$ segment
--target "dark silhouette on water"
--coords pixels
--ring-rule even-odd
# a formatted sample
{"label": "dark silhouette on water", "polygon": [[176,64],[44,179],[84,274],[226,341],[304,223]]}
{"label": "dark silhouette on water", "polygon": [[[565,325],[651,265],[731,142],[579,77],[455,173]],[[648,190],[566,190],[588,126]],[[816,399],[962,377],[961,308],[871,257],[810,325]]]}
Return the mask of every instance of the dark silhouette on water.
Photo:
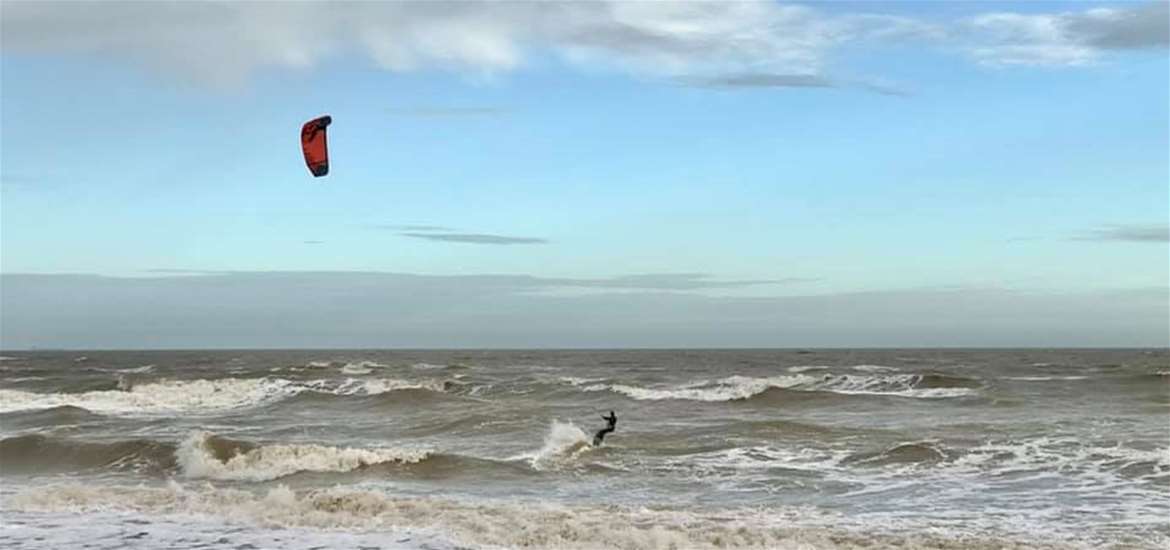
{"label": "dark silhouette on water", "polygon": [[615,413],[611,410],[608,417],[603,415],[602,418],[607,421],[607,425],[596,433],[593,440],[593,446],[598,446],[602,443],[605,436],[615,430],[617,418]]}

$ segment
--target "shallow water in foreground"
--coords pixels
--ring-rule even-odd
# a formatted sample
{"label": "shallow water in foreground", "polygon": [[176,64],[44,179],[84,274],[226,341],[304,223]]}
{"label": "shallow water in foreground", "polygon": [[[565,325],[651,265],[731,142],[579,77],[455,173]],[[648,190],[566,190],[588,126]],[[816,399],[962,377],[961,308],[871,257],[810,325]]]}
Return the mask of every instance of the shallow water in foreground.
{"label": "shallow water in foreground", "polygon": [[[324,351],[4,352],[0,372],[0,545],[21,548],[312,548],[361,547],[406,548],[505,547],[595,548],[814,547],[1164,547],[1170,543],[1170,357],[1166,350],[810,350],[716,351]],[[618,412],[617,430],[597,449],[587,443],[609,409]]]}

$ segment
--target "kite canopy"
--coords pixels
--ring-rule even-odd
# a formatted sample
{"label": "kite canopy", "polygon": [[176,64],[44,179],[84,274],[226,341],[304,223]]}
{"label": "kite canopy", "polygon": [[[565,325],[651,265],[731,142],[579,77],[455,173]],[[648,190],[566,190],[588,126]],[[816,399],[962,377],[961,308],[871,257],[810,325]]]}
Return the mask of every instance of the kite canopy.
{"label": "kite canopy", "polygon": [[330,125],[332,121],[331,116],[326,115],[306,122],[302,128],[301,135],[301,143],[306,164],[312,174],[316,177],[325,176],[329,171],[329,164],[326,139],[326,127]]}

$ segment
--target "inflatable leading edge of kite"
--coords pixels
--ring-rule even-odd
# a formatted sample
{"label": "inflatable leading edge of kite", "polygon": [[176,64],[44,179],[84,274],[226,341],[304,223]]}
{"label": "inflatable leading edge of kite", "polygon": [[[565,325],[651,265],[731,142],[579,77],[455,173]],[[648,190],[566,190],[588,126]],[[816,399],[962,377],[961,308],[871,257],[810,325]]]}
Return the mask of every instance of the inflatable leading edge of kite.
{"label": "inflatable leading edge of kite", "polygon": [[301,136],[301,143],[306,164],[311,173],[316,177],[326,176],[329,172],[329,164],[326,134],[326,129],[332,122],[331,116],[325,115],[306,122],[302,127]]}

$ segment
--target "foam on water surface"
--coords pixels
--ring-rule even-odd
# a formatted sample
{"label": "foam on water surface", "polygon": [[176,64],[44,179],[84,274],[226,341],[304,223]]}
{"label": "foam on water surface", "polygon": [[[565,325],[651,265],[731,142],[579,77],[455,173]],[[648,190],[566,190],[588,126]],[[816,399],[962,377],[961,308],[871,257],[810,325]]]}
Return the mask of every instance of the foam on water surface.
{"label": "foam on water surface", "polygon": [[344,396],[376,395],[401,390],[421,389],[436,392],[443,392],[446,386],[442,380],[413,380],[356,378],[303,381],[267,377],[263,378],[235,378],[180,380],[165,380],[133,384],[119,382],[121,389],[93,391],[80,393],[40,393],[0,388],[0,413],[70,406],[104,414],[167,414],[174,413],[207,414],[265,404],[306,392],[314,392]]}
{"label": "foam on water surface", "polygon": [[182,475],[189,478],[202,478],[220,480],[263,481],[273,480],[299,472],[347,472],[379,464],[390,463],[416,463],[427,459],[431,454],[431,450],[407,448],[400,449],[382,448],[343,448],[313,444],[282,444],[264,445],[223,458],[217,456],[213,434],[205,431],[197,431],[187,437],[174,453]]}
{"label": "foam on water surface", "polygon": [[[668,548],[1005,547],[1044,546],[1157,548],[1170,532],[1170,455],[1165,430],[1169,355],[1160,351],[821,350],[812,354],[771,350],[671,351],[276,351],[84,352],[91,360],[74,363],[81,352],[30,352],[0,366],[0,526],[20,517],[25,548],[71,547],[58,533],[71,532],[75,542],[112,534],[97,528],[109,513],[225,538],[196,539],[215,548],[229,548],[299,536],[331,549],[408,531],[435,535],[421,544],[436,548]],[[613,410],[623,419],[601,447],[589,445],[601,413]],[[186,545],[154,531],[111,543],[150,548]],[[36,536],[57,543],[37,546]]]}
{"label": "foam on water surface", "polygon": [[[850,528],[848,518],[804,508],[732,509],[713,514],[688,509],[569,506],[530,502],[475,502],[436,498],[399,498],[377,491],[337,488],[294,491],[282,486],[259,492],[209,487],[186,487],[173,482],[165,487],[95,487],[63,485],[27,490],[5,498],[6,526],[1,536],[26,540],[52,517],[55,543],[67,544],[109,529],[108,524],[72,520],[65,512],[86,512],[77,519],[120,518],[138,527],[116,530],[121,537],[129,530],[158,541],[171,539],[168,533],[180,529],[197,535],[176,543],[175,548],[200,548],[200,533],[220,533],[215,542],[225,547],[263,538],[288,539],[300,536],[332,546],[375,536],[393,548],[451,547],[492,548],[556,548],[570,550],[621,548],[670,549],[763,548],[786,549],[844,549],[895,546],[902,548],[1072,548],[1079,544],[1024,541],[971,534],[949,534],[941,530],[908,536]],[[49,548],[47,541],[36,541],[33,547]],[[306,527],[329,531],[305,531]]]}

